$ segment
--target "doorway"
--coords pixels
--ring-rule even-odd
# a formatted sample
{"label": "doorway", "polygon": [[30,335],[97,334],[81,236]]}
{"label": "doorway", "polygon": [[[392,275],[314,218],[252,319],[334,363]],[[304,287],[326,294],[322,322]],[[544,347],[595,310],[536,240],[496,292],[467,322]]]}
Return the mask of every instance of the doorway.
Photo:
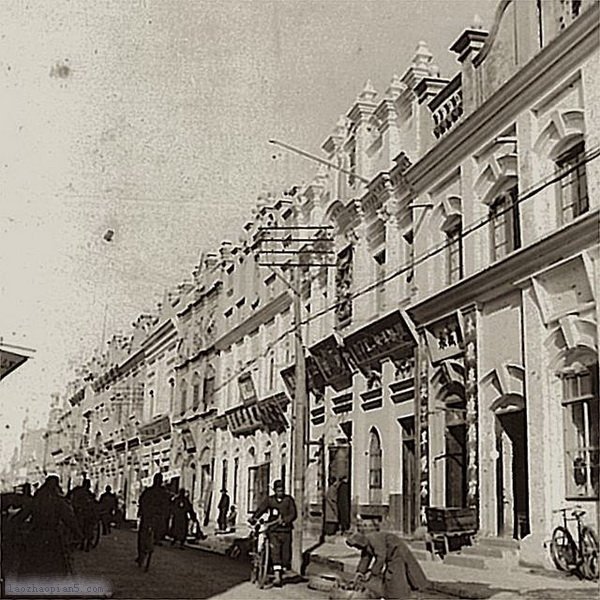
{"label": "doorway", "polygon": [[497,531],[499,536],[521,539],[530,532],[527,448],[527,442],[525,409],[496,414],[496,494],[497,516]]}
{"label": "doorway", "polygon": [[402,531],[407,534],[412,534],[415,530],[417,526],[416,501],[416,460],[415,437],[415,420],[413,416],[399,420],[402,430]]}
{"label": "doorway", "polygon": [[465,421],[466,408],[464,398],[454,395],[447,398],[445,404],[446,415],[445,438],[445,491],[446,507],[466,508],[467,492],[467,431]]}

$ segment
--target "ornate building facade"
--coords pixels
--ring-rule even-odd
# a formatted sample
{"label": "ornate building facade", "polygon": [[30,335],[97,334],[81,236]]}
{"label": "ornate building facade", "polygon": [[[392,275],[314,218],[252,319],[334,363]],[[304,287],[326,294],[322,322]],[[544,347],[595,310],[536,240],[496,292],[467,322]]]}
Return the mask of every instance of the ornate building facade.
{"label": "ornate building facade", "polygon": [[[526,561],[543,562],[543,542],[554,528],[553,510],[566,503],[584,504],[589,517],[597,514],[599,487],[598,294],[600,149],[598,3],[587,0],[501,0],[489,32],[476,25],[465,30],[451,47],[458,59],[458,74],[443,79],[425,43],[420,43],[408,68],[380,96],[369,82],[322,146],[328,160],[346,170],[320,169],[311,183],[282,196],[262,196],[237,245],[225,241],[216,253],[204,256],[191,280],[165,299],[156,316],[140,318],[133,337],[114,341],[113,357],[100,358],[76,381],[57,427],[64,432],[64,477],[85,469],[100,483],[131,481],[131,498],[160,470],[173,487],[185,486],[206,521],[214,521],[218,490],[227,489],[241,516],[249,515],[275,478],[291,483],[294,330],[291,307],[294,293],[300,294],[303,342],[306,350],[309,409],[308,442],[322,442],[308,447],[307,475],[308,515],[320,520],[324,475],[348,478],[354,519],[374,520],[408,535],[424,524],[428,507],[474,508],[480,534],[516,539]],[[261,228],[277,226],[333,227],[334,263],[303,266],[298,289],[291,291],[281,279],[291,279],[293,266],[283,266],[280,277],[257,261]]]}

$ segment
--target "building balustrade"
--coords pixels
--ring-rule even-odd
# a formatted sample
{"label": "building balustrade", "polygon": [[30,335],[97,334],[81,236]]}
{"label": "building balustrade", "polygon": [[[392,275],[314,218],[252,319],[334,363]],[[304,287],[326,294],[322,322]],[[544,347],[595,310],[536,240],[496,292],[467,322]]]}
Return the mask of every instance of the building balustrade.
{"label": "building balustrade", "polygon": [[438,140],[445,134],[459,121],[463,114],[463,101],[461,81],[463,80],[460,73],[450,81],[428,105],[433,114],[434,124],[434,128],[433,133]]}

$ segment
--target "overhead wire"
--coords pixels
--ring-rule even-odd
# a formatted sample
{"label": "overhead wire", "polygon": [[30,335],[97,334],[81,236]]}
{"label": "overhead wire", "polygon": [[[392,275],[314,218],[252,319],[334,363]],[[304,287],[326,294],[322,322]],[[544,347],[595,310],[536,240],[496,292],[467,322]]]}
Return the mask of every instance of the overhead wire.
{"label": "overhead wire", "polygon": [[[326,307],[293,325],[269,343],[268,347],[257,356],[246,362],[243,368],[237,371],[213,389],[213,393],[221,390],[247,371],[249,367],[253,366],[261,359],[267,357],[274,347],[299,328],[321,317],[347,302],[368,293],[392,280],[443,251],[457,241],[455,239],[446,241],[427,250],[405,263],[388,275],[348,295],[345,299],[331,303]],[[504,209],[498,211],[493,215],[489,215],[478,220],[461,231],[459,235],[461,242],[466,237],[489,223],[498,216],[512,210],[515,205],[519,205],[565,177],[576,170],[579,166],[584,165],[600,157],[600,145],[585,153],[583,158],[573,165],[541,180],[530,187]],[[319,268],[317,264],[314,268]]]}

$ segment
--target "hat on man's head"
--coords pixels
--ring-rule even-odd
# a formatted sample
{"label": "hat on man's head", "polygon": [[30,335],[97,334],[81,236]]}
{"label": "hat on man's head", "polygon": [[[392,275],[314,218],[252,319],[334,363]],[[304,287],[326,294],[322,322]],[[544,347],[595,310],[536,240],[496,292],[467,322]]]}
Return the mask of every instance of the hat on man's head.
{"label": "hat on man's head", "polygon": [[273,484],[273,489],[284,489],[284,484],[282,480],[278,479],[279,480],[275,480]]}

